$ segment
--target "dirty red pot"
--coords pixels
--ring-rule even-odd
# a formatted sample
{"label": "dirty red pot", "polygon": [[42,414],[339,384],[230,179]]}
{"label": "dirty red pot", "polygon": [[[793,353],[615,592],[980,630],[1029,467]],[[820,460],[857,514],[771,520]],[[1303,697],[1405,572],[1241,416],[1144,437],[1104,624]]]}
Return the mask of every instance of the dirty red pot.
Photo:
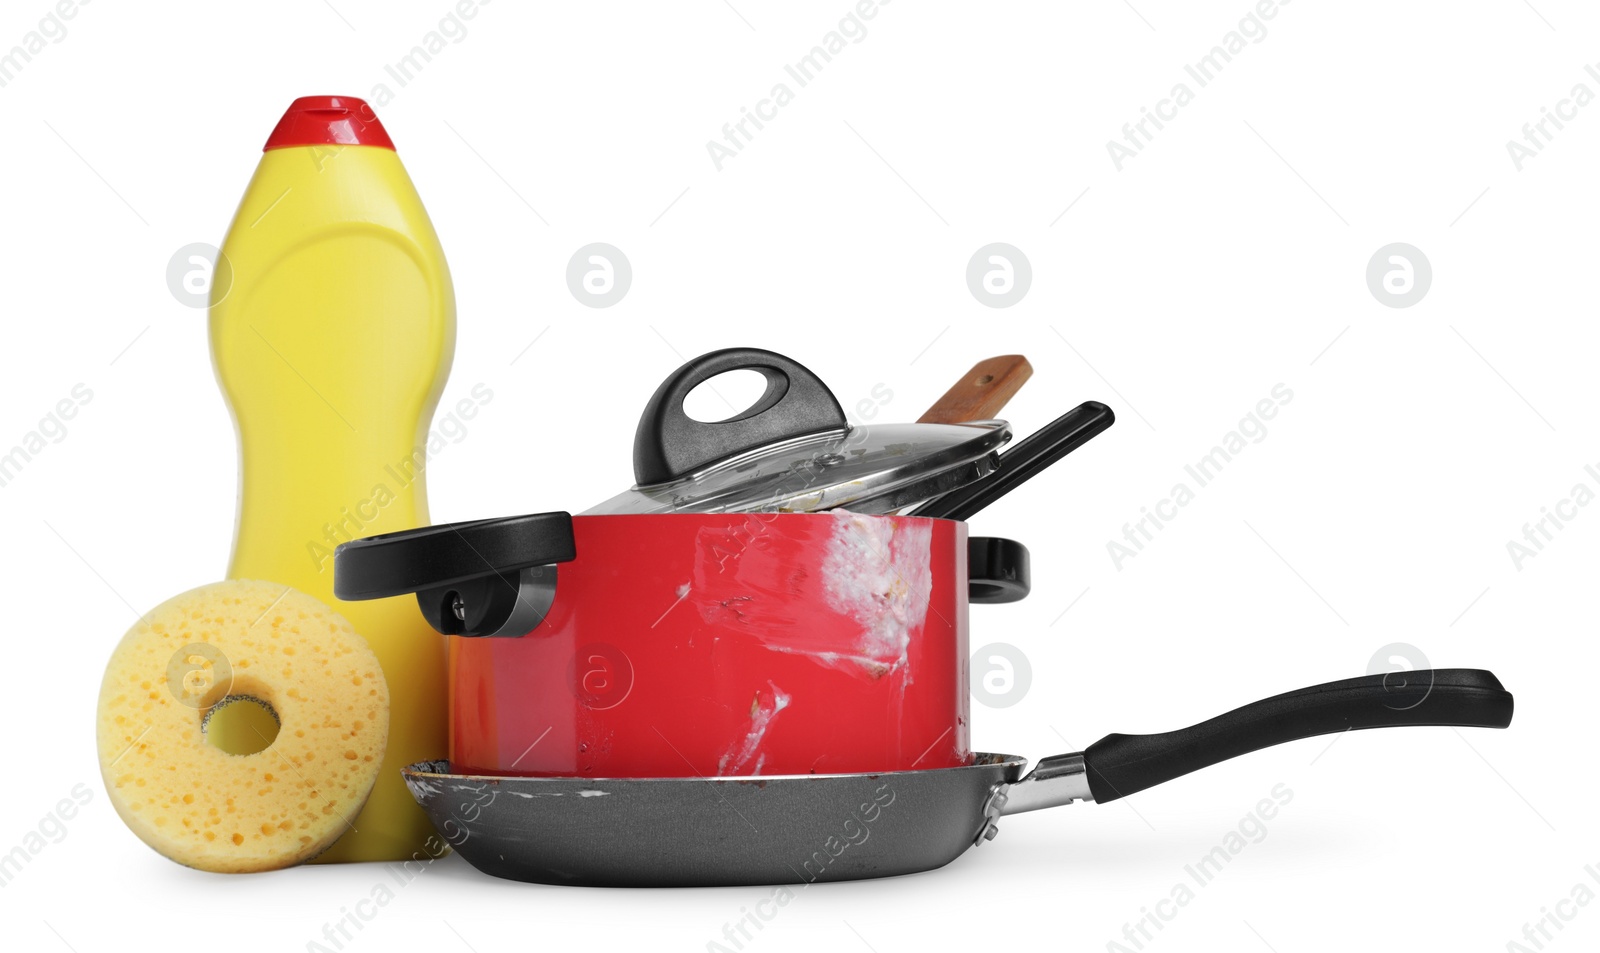
{"label": "dirty red pot", "polygon": [[[462,773],[614,777],[651,777],[858,772],[967,764],[971,754],[968,724],[968,547],[964,522],[835,512],[812,514],[679,514],[571,517],[557,513],[457,524],[364,541],[369,564],[390,575],[407,560],[417,563],[407,582],[390,584],[416,587],[425,616],[449,639],[451,763]],[[1003,599],[1017,595],[1021,547],[1007,540],[980,541],[978,552],[998,568],[980,583]],[[369,592],[356,558],[339,565],[343,599]],[[475,637],[468,633],[506,632],[513,637]],[[486,563],[501,571],[471,577]]]}
{"label": "dirty red pot", "polygon": [[577,517],[571,524],[579,559],[561,567],[556,598],[543,622],[523,639],[451,639],[451,760],[463,770],[586,776],[640,776],[794,774],[966,764],[971,754],[968,731],[966,527],[955,521],[839,514],[719,514]]}
{"label": "dirty red pot", "polygon": [[[1027,552],[1012,540],[968,538],[964,521],[893,515],[902,507],[978,480],[996,467],[995,449],[1010,433],[1005,423],[850,428],[828,390],[799,365],[769,351],[719,351],[684,366],[658,390],[640,423],[635,456],[638,485],[588,514],[551,513],[444,525],[360,540],[341,546],[336,556],[336,595],[345,600],[416,593],[421,612],[449,639],[451,764],[457,773],[603,777],[731,776],[886,771],[968,764],[968,601],[1010,602],[1027,594]],[[768,392],[750,411],[730,421],[702,425],[682,415],[682,398],[697,383],[737,366],[768,374]]]}

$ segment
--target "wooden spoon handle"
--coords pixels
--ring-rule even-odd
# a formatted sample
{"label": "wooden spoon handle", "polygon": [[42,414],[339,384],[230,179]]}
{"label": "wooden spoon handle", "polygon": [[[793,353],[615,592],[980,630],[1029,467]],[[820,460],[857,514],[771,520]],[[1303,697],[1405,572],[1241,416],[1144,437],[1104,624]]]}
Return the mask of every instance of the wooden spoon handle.
{"label": "wooden spoon handle", "polygon": [[951,424],[993,419],[1032,375],[1032,367],[1023,355],[1003,355],[980,361],[918,419],[917,423],[942,423]]}

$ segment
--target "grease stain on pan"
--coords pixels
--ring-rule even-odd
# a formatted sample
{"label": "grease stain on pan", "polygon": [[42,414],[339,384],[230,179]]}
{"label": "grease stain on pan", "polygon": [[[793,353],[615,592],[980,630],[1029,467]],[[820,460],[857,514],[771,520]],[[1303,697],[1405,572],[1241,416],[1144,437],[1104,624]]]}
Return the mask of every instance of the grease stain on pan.
{"label": "grease stain on pan", "polygon": [[905,665],[911,634],[924,626],[932,589],[932,529],[927,523],[854,514],[834,509],[835,521],[823,565],[823,583],[829,606],[837,612],[849,616],[862,626],[860,647],[864,655],[893,669]]}
{"label": "grease stain on pan", "polygon": [[750,711],[751,719],[750,726],[742,740],[718,760],[718,775],[739,774],[758,775],[764,764],[765,755],[758,752],[768,730],[778,714],[790,704],[791,697],[769,681],[772,696],[770,704],[764,705],[759,689],[753,696]]}
{"label": "grease stain on pan", "polygon": [[443,794],[442,788],[434,782],[417,777],[405,776],[404,781],[413,798],[422,803],[436,796]]}

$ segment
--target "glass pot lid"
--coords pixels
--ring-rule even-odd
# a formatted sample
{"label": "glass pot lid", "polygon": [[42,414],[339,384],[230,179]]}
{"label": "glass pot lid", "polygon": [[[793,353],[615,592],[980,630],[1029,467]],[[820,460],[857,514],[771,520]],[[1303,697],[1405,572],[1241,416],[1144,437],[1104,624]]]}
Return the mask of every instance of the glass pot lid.
{"label": "glass pot lid", "polygon": [[[640,420],[633,449],[636,486],[586,511],[585,515],[713,512],[814,512],[839,507],[866,513],[890,512],[973,482],[995,470],[998,449],[1012,437],[1008,423],[996,420],[961,424],[884,424],[851,426],[828,387],[802,365],[774,352],[750,348],[714,351],[682,365],[655,391]],[[753,370],[766,378],[765,392],[750,408],[729,419],[713,422],[694,421],[683,410],[683,400],[699,384],[732,370]]]}

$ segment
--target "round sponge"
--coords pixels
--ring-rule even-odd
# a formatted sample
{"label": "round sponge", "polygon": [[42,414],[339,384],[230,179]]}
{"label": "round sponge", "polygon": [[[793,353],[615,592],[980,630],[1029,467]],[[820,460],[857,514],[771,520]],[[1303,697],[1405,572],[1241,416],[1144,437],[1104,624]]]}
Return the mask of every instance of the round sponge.
{"label": "round sponge", "polygon": [[[108,663],[98,702],[97,738],[100,769],[112,803],[127,826],[149,846],[178,863],[208,871],[241,872],[277,869],[309,860],[351,828],[372,787],[384,755],[389,719],[389,693],[376,656],[345,619],[314,597],[276,583],[229,580],[194,589],[162,603],[125,634]],[[243,709],[253,710],[256,719],[232,717]],[[255,736],[256,744],[241,744],[240,734]],[[223,745],[224,729],[237,737]]]}

